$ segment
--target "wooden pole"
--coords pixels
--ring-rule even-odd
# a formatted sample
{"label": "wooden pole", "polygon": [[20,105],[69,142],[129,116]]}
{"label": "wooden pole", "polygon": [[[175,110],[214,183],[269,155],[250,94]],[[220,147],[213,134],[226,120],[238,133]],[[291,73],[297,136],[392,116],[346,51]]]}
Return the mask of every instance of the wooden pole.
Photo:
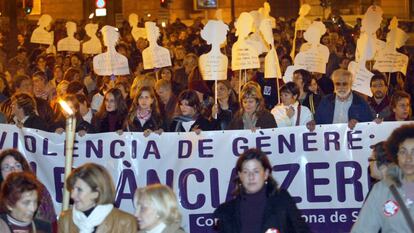
{"label": "wooden pole", "polygon": [[[217,86],[218,83],[216,79],[215,82],[215,104],[217,104],[217,108],[219,104],[218,104],[217,89],[218,89]],[[217,119],[217,117],[218,113],[215,114],[215,119]]]}
{"label": "wooden pole", "polygon": [[74,112],[65,101],[61,100],[60,99],[59,103],[66,114],[66,126],[65,149],[65,164],[64,185],[64,189],[62,205],[62,211],[64,211],[68,209],[69,208],[69,204],[70,194],[67,189],[67,179],[69,176],[71,172],[73,159],[73,153],[74,143],[76,131],[76,117]]}

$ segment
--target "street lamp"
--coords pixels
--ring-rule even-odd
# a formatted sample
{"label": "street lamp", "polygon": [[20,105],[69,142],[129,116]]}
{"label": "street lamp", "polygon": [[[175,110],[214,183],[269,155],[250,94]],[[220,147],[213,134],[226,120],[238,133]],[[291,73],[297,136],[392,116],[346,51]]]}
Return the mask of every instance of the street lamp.
{"label": "street lamp", "polygon": [[75,113],[71,107],[62,99],[58,101],[60,105],[65,114],[66,120],[65,153],[65,163],[64,186],[64,192],[62,206],[62,211],[67,210],[69,206],[70,195],[67,189],[67,179],[71,172],[73,159],[73,152],[74,142],[76,130],[76,120]]}

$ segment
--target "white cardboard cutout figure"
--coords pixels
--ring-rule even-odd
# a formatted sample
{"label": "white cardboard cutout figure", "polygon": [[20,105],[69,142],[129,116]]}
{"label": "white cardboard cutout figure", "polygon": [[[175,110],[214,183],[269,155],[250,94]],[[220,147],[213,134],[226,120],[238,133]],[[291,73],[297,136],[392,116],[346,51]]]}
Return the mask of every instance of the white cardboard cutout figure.
{"label": "white cardboard cutout figure", "polygon": [[382,72],[400,72],[406,75],[408,64],[409,58],[404,54],[397,52],[396,50],[404,45],[408,39],[408,35],[402,30],[398,27],[398,19],[394,16],[389,27],[390,31],[387,35],[387,40],[385,49],[379,51],[379,52],[374,65],[373,68],[378,70]]}
{"label": "white cardboard cutout figure", "polygon": [[282,78],[282,76],[279,62],[278,58],[274,44],[274,39],[272,29],[272,20],[268,18],[265,18],[261,23],[260,27],[260,31],[264,39],[269,46],[270,48],[265,58],[265,75],[264,73],[265,78]]}
{"label": "white cardboard cutout figure", "polygon": [[148,47],[142,51],[144,69],[162,68],[163,67],[171,66],[171,58],[169,50],[157,44],[157,41],[160,36],[160,32],[158,27],[156,26],[155,22],[146,22],[145,25],[146,32],[149,43],[149,47]]}
{"label": "white cardboard cutout figure", "polygon": [[271,8],[269,3],[268,2],[264,2],[264,5],[261,11],[261,15],[262,14],[264,19],[266,19],[270,20],[270,21],[272,28],[276,28],[276,19],[274,17],[270,16]]}
{"label": "white cardboard cutout figure", "polygon": [[201,37],[210,45],[211,43],[212,47],[211,50],[207,53],[200,56],[199,61],[199,65],[200,71],[204,80],[226,80],[227,78],[228,57],[221,53],[220,49],[220,45],[225,42],[227,34],[229,27],[223,21],[219,20],[209,20],[201,31]]}
{"label": "white cardboard cutout figure", "polygon": [[82,44],[82,52],[85,54],[98,54],[102,53],[102,46],[101,42],[97,36],[96,33],[98,29],[98,24],[94,24],[90,23],[86,25],[85,24],[85,29],[86,33],[90,38],[91,39],[87,41]]}
{"label": "white cardboard cutout figure", "polygon": [[236,31],[236,36],[238,36],[238,40],[233,44],[232,51],[232,70],[252,69],[256,68],[260,68],[260,62],[258,56],[257,50],[252,46],[246,40],[249,34],[252,30],[253,24],[253,18],[248,12],[243,12],[239,17],[235,23]]}
{"label": "white cardboard cutout figure", "polygon": [[380,27],[382,21],[382,17],[383,11],[379,6],[374,5],[369,7],[362,20],[361,24],[361,32],[360,37],[357,41],[357,45],[355,57],[357,62],[370,60],[374,59],[380,50],[384,49],[386,43],[376,38],[376,32]]}
{"label": "white cardboard cutout figure", "polygon": [[296,51],[296,40],[298,31],[302,31],[307,30],[310,25],[311,25],[312,21],[306,18],[306,15],[308,15],[311,9],[311,6],[308,4],[303,4],[300,9],[299,12],[299,16],[295,23],[295,28],[294,33],[293,44],[290,55],[292,59],[294,59]]}
{"label": "white cardboard cutout figure", "polygon": [[382,17],[383,11],[379,6],[374,5],[369,7],[362,20],[361,32],[360,37],[357,42],[357,47],[355,56],[356,60],[349,63],[348,70],[353,73],[354,79],[352,89],[368,96],[372,96],[372,93],[370,89],[370,81],[373,75],[366,67],[366,62],[375,58],[379,53],[385,47],[385,43],[382,41],[377,39],[376,32],[380,27],[382,21]]}
{"label": "white cardboard cutout figure", "polygon": [[311,6],[308,4],[303,4],[300,8],[299,12],[299,16],[295,23],[295,30],[298,31],[303,30],[307,30],[310,25],[311,25],[312,21],[306,18],[306,15],[308,15],[311,9]]}
{"label": "white cardboard cutout figure", "polygon": [[51,21],[52,23],[52,18],[51,16],[47,14],[43,14],[39,19],[37,25],[39,26],[33,31],[30,42],[33,43],[44,44],[49,45],[53,44],[53,31],[48,31]]}
{"label": "white cardboard cutout figure", "polygon": [[79,52],[80,50],[80,41],[75,38],[74,35],[76,31],[77,27],[76,23],[69,21],[66,24],[67,33],[67,37],[60,40],[57,44],[57,50],[60,51],[64,51]]}
{"label": "white cardboard cutout figure", "polygon": [[365,95],[372,97],[372,94],[370,86],[370,81],[372,77],[374,74],[369,71],[365,66],[365,62],[361,63],[356,63],[358,62],[351,61],[348,66],[348,70],[353,74],[353,81],[352,90],[358,91],[359,92]]}
{"label": "white cardboard cutout figure", "polygon": [[107,25],[100,30],[103,36],[103,40],[104,44],[107,48],[107,52],[97,55],[93,59],[93,67],[96,74],[101,76],[106,75],[126,75],[130,73],[128,63],[128,59],[124,56],[116,51],[115,46],[118,41],[119,37],[119,33],[117,28]]}
{"label": "white cardboard cutout figure", "polygon": [[304,34],[304,38],[308,42],[303,44],[299,52],[295,58],[294,64],[298,66],[306,67],[305,69],[311,72],[326,73],[326,65],[328,61],[329,57],[329,50],[327,46],[320,44],[320,39],[322,35],[326,33],[326,28],[324,24],[318,21],[314,21],[308,28]]}
{"label": "white cardboard cutout figure", "polygon": [[264,19],[263,15],[259,12],[260,10],[258,11],[253,11],[249,12],[253,19],[253,27],[252,29],[253,33],[249,35],[247,40],[245,41],[248,43],[257,50],[257,52],[259,55],[263,53],[268,52],[268,50],[267,46],[260,33],[260,25],[263,19]]}
{"label": "white cardboard cutout figure", "polygon": [[129,23],[132,28],[132,29],[131,33],[135,41],[136,41],[140,38],[146,39],[147,37],[146,30],[147,29],[138,27],[139,18],[137,14],[133,13],[129,15]]}

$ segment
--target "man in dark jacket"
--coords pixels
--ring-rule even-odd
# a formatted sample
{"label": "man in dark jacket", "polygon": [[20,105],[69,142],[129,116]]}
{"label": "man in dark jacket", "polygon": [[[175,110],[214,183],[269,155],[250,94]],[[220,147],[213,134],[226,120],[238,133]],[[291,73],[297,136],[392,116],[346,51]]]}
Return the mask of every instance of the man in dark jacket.
{"label": "man in dark jacket", "polygon": [[338,69],[331,75],[334,83],[334,94],[325,96],[321,101],[317,109],[315,116],[316,124],[348,123],[349,128],[353,129],[358,122],[368,122],[374,120],[368,104],[361,96],[351,90],[352,84],[352,73],[346,70]]}
{"label": "man in dark jacket", "polygon": [[11,104],[14,123],[19,127],[33,128],[46,131],[47,127],[44,120],[36,114],[36,102],[32,96],[28,94],[24,93],[18,93],[13,95]]}

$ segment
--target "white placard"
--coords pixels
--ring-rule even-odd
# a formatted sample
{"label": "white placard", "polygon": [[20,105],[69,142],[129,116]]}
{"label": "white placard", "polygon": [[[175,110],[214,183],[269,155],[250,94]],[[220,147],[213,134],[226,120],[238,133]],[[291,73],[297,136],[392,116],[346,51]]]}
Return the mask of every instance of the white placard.
{"label": "white placard", "polygon": [[129,15],[129,23],[132,28],[131,33],[135,41],[136,41],[140,38],[146,39],[147,37],[146,31],[145,28],[142,28],[138,27],[139,18],[137,14],[133,13]]}
{"label": "white placard", "polygon": [[379,70],[381,72],[400,72],[406,76],[409,59],[405,54],[399,53],[395,51],[388,51],[384,50],[386,51],[381,51],[378,55],[378,57],[375,62],[373,69]]}
{"label": "white placard", "polygon": [[252,11],[248,13],[252,16],[253,20],[253,25],[252,32],[254,32],[250,34],[246,40],[251,46],[257,50],[257,54],[261,54],[267,52],[269,49],[262,37],[260,31],[260,27],[261,23],[264,18],[264,16],[258,11]]}
{"label": "white placard", "polygon": [[376,32],[380,27],[382,21],[382,17],[383,11],[379,6],[374,5],[369,7],[362,20],[361,24],[361,32],[360,37],[357,41],[357,45],[355,57],[357,62],[365,62],[374,59],[380,50],[384,48],[385,43],[384,43],[377,39]]}
{"label": "white placard", "polygon": [[322,35],[326,33],[326,28],[323,23],[318,21],[314,21],[308,28],[304,33],[304,37],[307,43],[303,44],[299,52],[296,56],[294,60],[295,65],[303,67],[310,72],[326,73],[326,65],[328,61],[329,57],[329,50],[327,46],[320,44],[320,39]]}
{"label": "white placard", "polygon": [[402,30],[398,27],[398,20],[395,16],[391,22],[389,27],[390,31],[387,35],[387,40],[386,44],[385,49],[379,51],[373,68],[378,70],[382,72],[400,72],[406,75],[409,59],[405,54],[400,53],[396,50],[404,45],[408,39],[408,35]]}
{"label": "white placard", "polygon": [[264,2],[263,8],[260,8],[259,12],[263,15],[263,18],[269,20],[270,23],[272,28],[276,28],[276,19],[274,17],[270,16],[271,8],[269,3],[268,2]]}
{"label": "white placard", "polygon": [[370,83],[371,79],[374,74],[367,70],[365,66],[365,63],[361,64],[351,61],[349,64],[348,69],[353,75],[353,81],[352,90],[354,90],[370,97],[372,97],[372,91],[371,93]]}
{"label": "white placard", "polygon": [[277,54],[275,48],[273,35],[272,26],[272,20],[269,18],[265,18],[261,23],[260,27],[260,31],[262,36],[264,40],[269,46],[271,48],[266,55],[265,60],[265,72],[264,74],[265,78],[282,78],[281,70]]}
{"label": "white placard", "polygon": [[90,23],[91,24],[87,24],[85,27],[86,34],[90,37],[90,40],[87,41],[82,44],[82,52],[85,54],[98,54],[102,53],[102,46],[101,42],[97,36],[96,33],[98,29],[98,24],[94,24]]}
{"label": "white placard", "polygon": [[39,26],[33,31],[30,42],[33,43],[44,44],[48,45],[53,44],[53,31],[48,31],[49,26],[50,28],[50,24],[52,21],[52,17],[47,14],[43,14],[39,19],[37,25]]}
{"label": "white placard", "polygon": [[199,66],[201,74],[204,80],[227,80],[228,57],[221,53],[220,49],[220,45],[226,41],[227,31],[228,33],[229,27],[223,21],[219,20],[209,20],[205,26],[201,31],[201,36],[208,44],[212,46],[212,49],[206,54],[201,55],[199,59]]}
{"label": "white placard", "polygon": [[160,32],[159,29],[154,22],[146,22],[145,27],[147,35],[147,38],[149,42],[149,47],[143,50],[142,54],[143,60],[144,69],[149,69],[160,68],[164,67],[171,66],[171,59],[169,50],[165,48],[158,45],[157,41],[160,36]]}
{"label": "white placard", "polygon": [[80,50],[80,41],[75,38],[74,35],[76,31],[77,28],[76,23],[70,21],[66,23],[67,35],[67,37],[60,40],[57,44],[57,49],[58,51],[62,51],[79,52]]}
{"label": "white placard", "polygon": [[232,70],[252,69],[256,68],[260,68],[260,62],[258,56],[257,49],[247,42],[246,40],[248,36],[252,31],[253,25],[253,17],[249,13],[243,12],[239,17],[235,23],[236,31],[236,36],[238,36],[238,40],[233,44],[232,51]]}
{"label": "white placard", "polygon": [[306,15],[308,15],[311,9],[311,6],[308,4],[303,4],[300,9],[299,12],[299,16],[295,23],[295,30],[298,31],[303,30],[307,30],[310,25],[311,25],[312,21],[306,18]]}
{"label": "white placard", "polygon": [[116,51],[115,46],[119,38],[119,33],[117,28],[111,26],[105,25],[101,30],[103,37],[104,45],[107,46],[107,52],[98,55],[93,58],[93,62],[94,72],[98,75],[126,75],[130,73],[128,62],[128,59],[124,56]]}

